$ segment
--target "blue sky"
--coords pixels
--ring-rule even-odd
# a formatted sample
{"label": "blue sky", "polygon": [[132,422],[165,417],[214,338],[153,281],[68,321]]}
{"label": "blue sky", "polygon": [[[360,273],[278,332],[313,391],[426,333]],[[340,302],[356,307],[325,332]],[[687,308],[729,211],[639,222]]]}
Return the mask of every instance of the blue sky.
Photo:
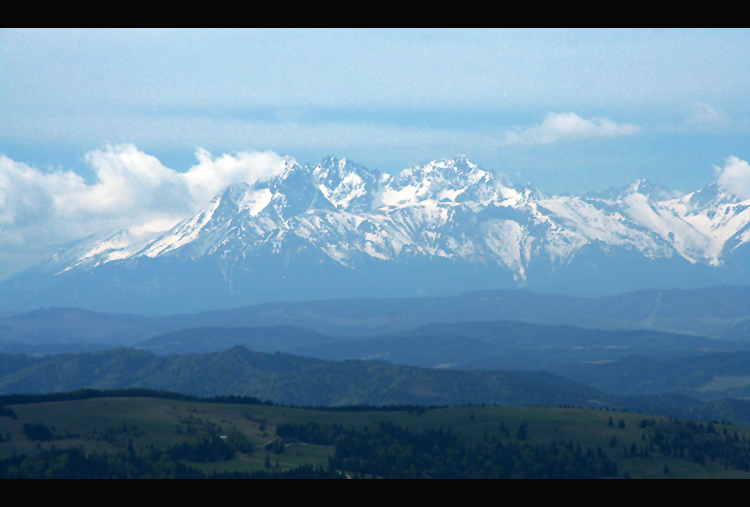
{"label": "blue sky", "polygon": [[[207,150],[215,162],[225,154],[236,158],[257,152],[291,155],[301,162],[315,163],[330,153],[388,173],[434,159],[464,154],[473,162],[550,193],[597,191],[645,177],[675,190],[694,191],[713,181],[730,156],[750,161],[750,30],[24,30],[2,29],[0,33],[0,170],[0,275],[4,260],[26,258],[30,233],[19,230],[21,222],[49,229],[57,225],[43,220],[59,211],[34,211],[59,200],[60,187],[101,184],[102,175],[126,172],[120,181],[156,181],[150,173],[134,179],[129,164],[103,166],[101,152],[137,163],[142,157],[159,175],[157,188],[199,164],[197,150]],[[106,209],[104,214],[140,216],[127,205],[149,206],[138,200],[108,209],[104,198],[78,213],[79,228],[50,240],[50,245],[90,229],[94,232],[116,221],[95,216],[94,209]],[[182,208],[175,204],[166,214],[178,214]],[[17,209],[3,215],[3,206]]]}

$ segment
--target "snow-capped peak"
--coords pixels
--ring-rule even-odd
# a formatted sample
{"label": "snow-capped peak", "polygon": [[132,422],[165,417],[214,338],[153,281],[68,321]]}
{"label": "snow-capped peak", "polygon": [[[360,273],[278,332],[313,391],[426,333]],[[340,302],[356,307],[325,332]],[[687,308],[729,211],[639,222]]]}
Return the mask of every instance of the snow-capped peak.
{"label": "snow-capped peak", "polygon": [[650,260],[678,255],[692,263],[718,265],[741,245],[750,242],[750,203],[742,203],[715,184],[683,197],[646,180],[585,197],[569,196],[547,196],[530,186],[516,186],[506,177],[472,163],[464,156],[437,160],[406,168],[392,175],[370,170],[348,159],[329,156],[314,166],[302,166],[288,156],[281,171],[274,178],[250,185],[243,183],[229,187],[205,208],[144,246],[135,247],[124,234],[82,247],[72,256],[67,269],[92,267],[99,264],[124,259],[178,255],[191,258],[212,255],[222,259],[222,268],[249,256],[277,255],[283,252],[286,257],[310,251],[350,268],[369,259],[388,261],[425,257],[439,257],[460,262],[502,264],[520,284],[540,258],[559,267],[588,248],[633,250]]}
{"label": "snow-capped peak", "polygon": [[328,156],[312,169],[312,175],[318,187],[324,196],[338,209],[363,212],[372,209],[373,203],[373,197],[377,192],[380,173],[376,171],[372,171],[345,158],[340,160],[332,156]]}
{"label": "snow-capped peak", "polygon": [[611,187],[601,192],[591,192],[587,194],[587,197],[598,199],[603,199],[613,201],[621,201],[631,195],[638,194],[646,197],[648,200],[657,202],[670,200],[682,197],[680,192],[670,190],[662,185],[657,183],[653,183],[647,179],[637,179],[631,184],[621,187]]}
{"label": "snow-capped peak", "polygon": [[722,188],[717,182],[713,182],[702,189],[684,196],[681,200],[692,212],[700,212],[723,205],[741,202],[741,199]]}
{"label": "snow-capped peak", "polygon": [[486,205],[491,201],[502,197],[502,189],[509,185],[504,181],[497,181],[493,173],[482,169],[468,160],[464,155],[451,159],[442,159],[404,169],[396,175],[384,178],[378,201],[384,206],[396,207],[411,206],[427,200],[438,202],[475,202]]}

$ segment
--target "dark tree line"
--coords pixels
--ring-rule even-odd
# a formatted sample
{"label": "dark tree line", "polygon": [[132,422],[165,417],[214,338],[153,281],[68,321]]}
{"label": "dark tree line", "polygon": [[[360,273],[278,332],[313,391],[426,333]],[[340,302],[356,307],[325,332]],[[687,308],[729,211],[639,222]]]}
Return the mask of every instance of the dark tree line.
{"label": "dark tree line", "polygon": [[121,389],[101,390],[97,389],[83,389],[69,392],[26,394],[12,394],[0,395],[0,415],[12,415],[2,413],[3,405],[15,405],[56,401],[64,401],[100,398],[129,397],[143,397],[165,399],[180,401],[257,405],[265,405],[276,406],[273,402],[250,396],[224,395],[209,397],[202,397],[166,391],[161,391],[145,388],[125,388]]}
{"label": "dark tree line", "polygon": [[657,453],[667,456],[673,456],[700,464],[704,467],[709,461],[724,464],[725,468],[733,468],[744,471],[750,472],[750,444],[743,434],[741,438],[736,430],[731,432],[725,427],[722,431],[718,431],[713,423],[701,423],[690,421],[682,421],[675,419],[667,421],[662,420],[658,422],[654,419],[643,419],[640,424],[643,443],[640,449],[631,449],[629,454],[633,457],[650,453]]}
{"label": "dark tree line", "polygon": [[152,448],[147,448],[137,453],[133,451],[113,453],[95,453],[87,455],[81,448],[76,447],[62,450],[45,450],[33,456],[19,455],[0,461],[0,479],[125,479],[129,478],[142,479],[291,479],[343,478],[343,475],[317,467],[305,466],[290,470],[266,470],[255,472],[219,472],[207,474],[180,461],[175,460],[171,452]]}
{"label": "dark tree line", "polygon": [[580,443],[563,441],[532,445],[522,441],[505,444],[493,438],[481,443],[468,443],[453,429],[444,429],[415,431],[384,422],[361,429],[345,429],[339,425],[325,426],[315,424],[285,425],[280,428],[284,437],[295,437],[303,441],[308,438],[321,444],[336,443],[335,455],[329,460],[329,469],[345,471],[358,477],[369,476],[388,478],[573,478],[597,478],[617,475],[617,465],[601,450],[581,449]]}

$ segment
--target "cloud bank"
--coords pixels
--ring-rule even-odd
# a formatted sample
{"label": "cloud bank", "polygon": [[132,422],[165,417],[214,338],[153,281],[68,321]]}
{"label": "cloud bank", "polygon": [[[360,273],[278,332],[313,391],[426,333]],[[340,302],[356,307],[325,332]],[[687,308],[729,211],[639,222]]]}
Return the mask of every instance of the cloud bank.
{"label": "cloud bank", "polygon": [[517,127],[512,131],[506,133],[504,145],[529,145],[548,144],[560,141],[593,138],[628,136],[637,134],[641,130],[639,126],[628,124],[619,124],[607,118],[599,118],[585,119],[572,112],[567,113],[549,113],[541,124],[528,127]]}
{"label": "cloud bank", "polygon": [[197,164],[182,174],[164,166],[158,159],[139,150],[131,144],[123,144],[89,152],[85,157],[95,174],[94,183],[87,183],[80,175],[68,170],[44,171],[0,155],[0,252],[7,257],[16,252],[35,252],[39,255],[45,254],[65,243],[94,234],[128,229],[136,236],[145,239],[168,229],[205,205],[227,186],[241,182],[252,183],[270,178],[283,167],[286,159],[272,152],[240,153],[215,157],[202,148],[196,152]]}
{"label": "cloud bank", "polygon": [[734,156],[727,158],[723,167],[714,166],[717,177],[717,182],[721,188],[743,200],[750,200],[750,164],[746,161],[740,159]]}

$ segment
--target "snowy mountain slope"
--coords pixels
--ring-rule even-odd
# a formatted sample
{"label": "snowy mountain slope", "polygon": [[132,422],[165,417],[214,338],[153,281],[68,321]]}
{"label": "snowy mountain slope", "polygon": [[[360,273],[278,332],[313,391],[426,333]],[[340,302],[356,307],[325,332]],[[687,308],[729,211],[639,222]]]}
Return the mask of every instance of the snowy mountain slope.
{"label": "snowy mountain slope", "polygon": [[371,171],[346,159],[339,160],[334,157],[329,156],[312,169],[312,177],[326,199],[332,203],[337,209],[346,210],[352,212],[365,212],[373,209],[381,174],[375,171]]}
{"label": "snowy mountain slope", "polygon": [[130,234],[126,229],[101,238],[101,235],[95,235],[83,240],[68,250],[56,254],[43,266],[56,272],[62,268],[63,272],[76,268],[87,269],[95,268],[101,264],[130,257],[136,253],[147,243],[140,242]]}
{"label": "snowy mountain slope", "polygon": [[[289,157],[279,174],[268,181],[230,186],[205,208],[147,244],[137,244],[125,230],[95,242],[92,238],[55,258],[55,272],[63,278],[85,273],[90,280],[107,265],[111,274],[127,267],[129,274],[143,265],[158,274],[161,264],[176,270],[173,277],[193,276],[178,269],[179,263],[199,265],[208,272],[221,273],[222,280],[212,280],[212,286],[225,286],[232,295],[250,290],[259,302],[264,296],[261,284],[272,284],[300,270],[298,276],[325,286],[333,276],[346,294],[345,283],[358,284],[367,273],[367,284],[385,283],[383,273],[394,273],[419,286],[426,276],[444,277],[446,287],[466,274],[464,291],[475,278],[486,284],[525,286],[540,289],[555,285],[555,276],[573,286],[571,292],[587,293],[582,280],[593,277],[611,281],[610,285],[625,283],[628,289],[640,288],[667,268],[675,279],[691,283],[691,265],[704,281],[710,271],[734,281],[733,272],[721,271],[728,258],[743,259],[748,255],[742,247],[750,241],[750,201],[742,202],[713,184],[697,192],[680,197],[662,187],[640,180],[629,186],[589,196],[547,196],[533,188],[516,186],[503,176],[481,168],[462,157],[411,167],[393,175],[372,171],[349,160],[328,157],[315,166],[302,166]],[[155,273],[142,291],[156,294],[164,281]],[[126,275],[112,275],[110,283],[122,288]],[[280,288],[276,297],[287,297]]]}
{"label": "snowy mountain slope", "polygon": [[314,167],[303,167],[292,160],[280,175],[264,185],[236,185],[212,201],[208,207],[134,254],[131,245],[111,239],[83,254],[82,259],[97,257],[97,252],[107,251],[105,262],[141,256],[158,257],[182,249],[190,255],[237,254],[273,243],[277,252],[286,232],[294,234],[343,265],[352,265],[361,254],[384,260],[407,259],[412,256],[436,256],[469,262],[496,262],[508,267],[520,281],[531,258],[542,255],[562,264],[585,245],[597,242],[612,248],[633,248],[649,259],[669,258],[676,253],[692,263],[720,264],[725,245],[730,251],[750,240],[750,206],[710,188],[678,199],[659,201],[652,199],[669,195],[667,190],[640,180],[611,199],[573,196],[548,197],[531,189],[516,189],[509,181],[470,163],[465,157],[437,161],[407,169],[395,175],[381,175],[349,161],[329,157]]}

